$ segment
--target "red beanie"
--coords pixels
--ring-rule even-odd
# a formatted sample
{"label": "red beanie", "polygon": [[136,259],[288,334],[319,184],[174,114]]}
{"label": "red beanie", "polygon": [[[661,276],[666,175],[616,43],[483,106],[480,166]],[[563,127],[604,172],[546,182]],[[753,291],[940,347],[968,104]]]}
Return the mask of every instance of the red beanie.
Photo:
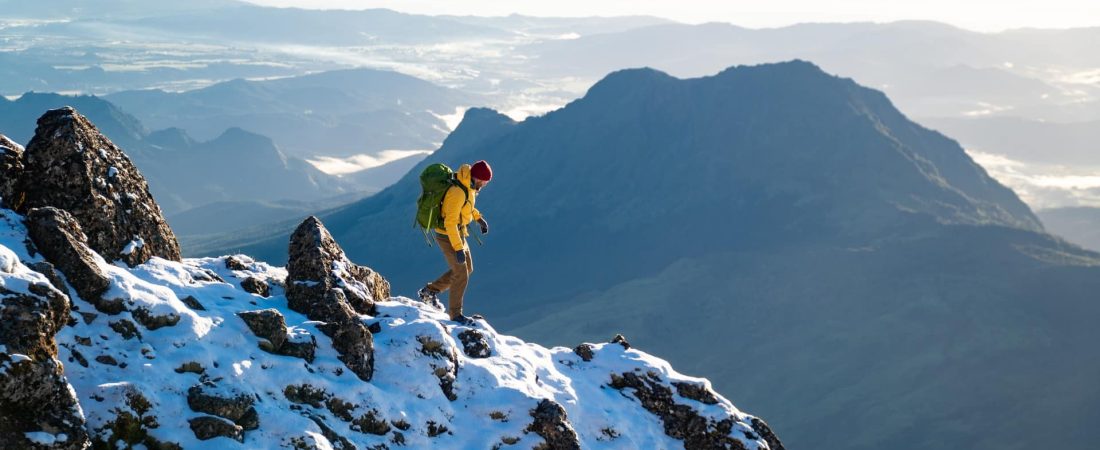
{"label": "red beanie", "polygon": [[471,168],[471,176],[474,178],[485,181],[490,181],[492,177],[492,172],[491,168],[487,162],[482,160],[473,164]]}

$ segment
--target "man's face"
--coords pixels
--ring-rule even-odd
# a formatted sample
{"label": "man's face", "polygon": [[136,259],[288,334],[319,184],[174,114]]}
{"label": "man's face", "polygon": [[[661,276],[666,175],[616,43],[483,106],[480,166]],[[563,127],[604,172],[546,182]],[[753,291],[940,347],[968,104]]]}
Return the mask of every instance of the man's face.
{"label": "man's face", "polygon": [[485,186],[488,184],[488,180],[482,180],[475,178],[473,179],[474,189],[479,191]]}

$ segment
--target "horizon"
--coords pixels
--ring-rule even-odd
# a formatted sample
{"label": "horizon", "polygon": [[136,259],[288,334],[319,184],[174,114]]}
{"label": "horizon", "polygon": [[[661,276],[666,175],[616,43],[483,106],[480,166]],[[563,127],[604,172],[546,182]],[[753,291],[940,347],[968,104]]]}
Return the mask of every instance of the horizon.
{"label": "horizon", "polygon": [[[327,10],[353,10],[386,9],[402,13],[436,16],[505,17],[516,15],[544,18],[617,17],[652,17],[692,25],[707,23],[726,23],[750,29],[780,28],[802,24],[888,23],[914,21],[937,22],[974,32],[991,33],[1025,29],[1050,30],[1100,27],[1100,3],[1071,0],[993,2],[985,0],[961,4],[947,0],[934,0],[916,5],[867,0],[845,0],[829,5],[828,10],[822,10],[818,3],[806,0],[758,1],[715,5],[705,0],[688,0],[672,2],[658,0],[640,1],[614,0],[596,3],[568,0],[553,3],[517,2],[500,3],[488,0],[476,0],[457,4],[440,0],[241,0],[250,3],[264,6]],[[993,10],[1013,10],[1012,14],[990,15]]]}

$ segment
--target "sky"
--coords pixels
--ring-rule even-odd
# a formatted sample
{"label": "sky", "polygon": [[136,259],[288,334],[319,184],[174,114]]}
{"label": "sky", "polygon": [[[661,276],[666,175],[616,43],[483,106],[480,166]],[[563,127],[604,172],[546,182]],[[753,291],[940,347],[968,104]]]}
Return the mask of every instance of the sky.
{"label": "sky", "polygon": [[689,23],[720,21],[753,28],[773,27],[808,22],[830,22],[918,20],[934,20],[977,31],[998,31],[1011,28],[1059,28],[1100,26],[1100,0],[829,0],[518,0],[246,0],[254,3],[272,6],[289,6],[324,9],[328,8],[351,9],[384,8],[416,14],[499,16],[514,13],[538,16],[590,16],[651,15]]}

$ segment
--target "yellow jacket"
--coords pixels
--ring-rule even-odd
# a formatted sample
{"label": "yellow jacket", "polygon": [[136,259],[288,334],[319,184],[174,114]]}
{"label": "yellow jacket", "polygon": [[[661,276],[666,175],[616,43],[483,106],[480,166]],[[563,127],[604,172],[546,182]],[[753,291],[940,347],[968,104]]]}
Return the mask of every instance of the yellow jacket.
{"label": "yellow jacket", "polygon": [[460,250],[465,248],[465,239],[469,234],[467,227],[469,223],[480,219],[482,214],[474,207],[477,192],[472,187],[471,165],[464,164],[458,169],[456,177],[469,193],[468,200],[462,187],[456,186],[450,187],[445,195],[442,203],[441,212],[445,228],[434,230],[438,233],[447,235],[453,249]]}

